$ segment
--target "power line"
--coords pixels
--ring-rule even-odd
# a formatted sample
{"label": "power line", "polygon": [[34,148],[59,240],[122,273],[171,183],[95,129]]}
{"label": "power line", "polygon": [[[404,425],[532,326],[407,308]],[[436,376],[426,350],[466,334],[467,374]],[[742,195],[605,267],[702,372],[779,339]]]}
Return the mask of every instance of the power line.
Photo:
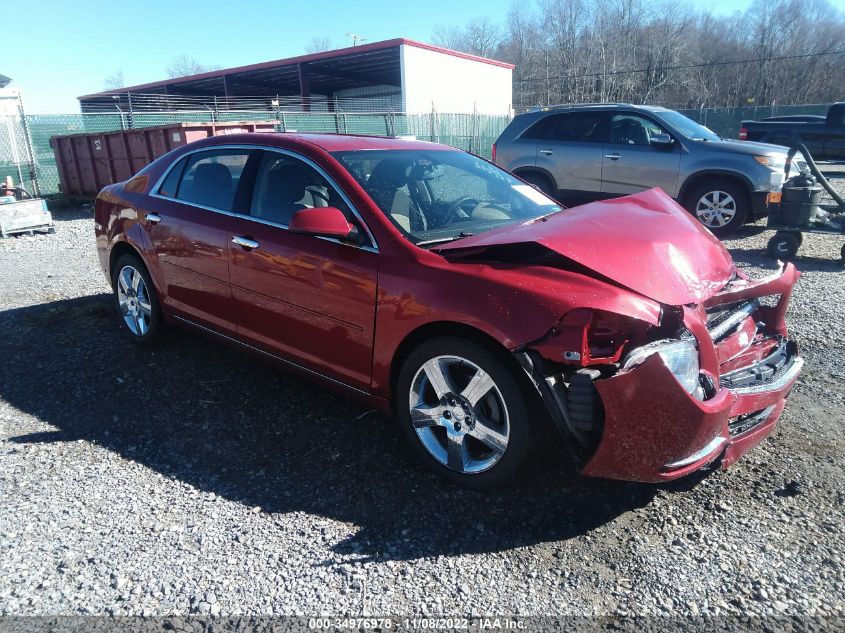
{"label": "power line", "polygon": [[535,82],[596,77],[603,77],[624,74],[644,73],[656,71],[681,70],[708,67],[714,67],[730,65],[797,59],[801,59],[831,55],[838,55],[845,54],[844,50],[795,55],[791,55],[762,58],[716,62],[659,67],[605,72],[589,73],[580,75],[558,76],[539,78],[528,78],[517,80],[521,82]]}

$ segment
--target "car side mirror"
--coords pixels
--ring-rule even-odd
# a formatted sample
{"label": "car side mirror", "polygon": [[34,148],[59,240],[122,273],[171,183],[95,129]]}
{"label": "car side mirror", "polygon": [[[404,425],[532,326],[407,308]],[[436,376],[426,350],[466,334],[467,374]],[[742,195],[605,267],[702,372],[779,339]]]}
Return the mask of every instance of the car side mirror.
{"label": "car side mirror", "polygon": [[650,144],[655,147],[660,148],[666,148],[671,147],[674,143],[674,141],[670,135],[665,133],[658,133],[650,136]]}
{"label": "car side mirror", "polygon": [[297,211],[291,218],[288,228],[290,232],[303,234],[341,239],[347,239],[354,234],[354,227],[349,223],[341,210],[334,207],[316,207]]}

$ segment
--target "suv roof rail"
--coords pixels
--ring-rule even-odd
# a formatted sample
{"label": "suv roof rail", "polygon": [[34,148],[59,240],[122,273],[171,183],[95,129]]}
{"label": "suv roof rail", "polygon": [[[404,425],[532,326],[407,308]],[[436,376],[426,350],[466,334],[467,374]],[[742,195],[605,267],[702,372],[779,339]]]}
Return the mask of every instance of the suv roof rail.
{"label": "suv roof rail", "polygon": [[584,103],[554,104],[545,106],[536,106],[527,110],[527,112],[534,112],[556,110],[589,107],[610,107],[614,106],[619,107],[638,107],[634,104],[622,102],[586,102]]}

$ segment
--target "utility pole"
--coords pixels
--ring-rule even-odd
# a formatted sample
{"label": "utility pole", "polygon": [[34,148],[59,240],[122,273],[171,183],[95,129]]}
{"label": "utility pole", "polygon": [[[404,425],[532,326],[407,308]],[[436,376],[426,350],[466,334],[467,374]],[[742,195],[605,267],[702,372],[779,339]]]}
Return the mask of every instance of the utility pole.
{"label": "utility pole", "polygon": [[357,46],[358,43],[366,41],[366,39],[361,36],[351,32],[348,32],[344,35],[352,39],[352,47]]}

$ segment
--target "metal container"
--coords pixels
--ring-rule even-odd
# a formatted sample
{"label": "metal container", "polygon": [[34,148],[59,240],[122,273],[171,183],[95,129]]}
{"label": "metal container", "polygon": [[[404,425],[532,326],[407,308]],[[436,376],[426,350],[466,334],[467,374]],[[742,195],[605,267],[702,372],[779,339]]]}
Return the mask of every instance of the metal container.
{"label": "metal container", "polygon": [[58,169],[61,192],[67,197],[94,198],[104,186],[126,180],[157,158],[171,150],[197,140],[218,135],[252,132],[274,132],[277,126],[272,122],[229,122],[225,123],[177,123],[164,126],[106,132],[55,136],[50,139]]}

